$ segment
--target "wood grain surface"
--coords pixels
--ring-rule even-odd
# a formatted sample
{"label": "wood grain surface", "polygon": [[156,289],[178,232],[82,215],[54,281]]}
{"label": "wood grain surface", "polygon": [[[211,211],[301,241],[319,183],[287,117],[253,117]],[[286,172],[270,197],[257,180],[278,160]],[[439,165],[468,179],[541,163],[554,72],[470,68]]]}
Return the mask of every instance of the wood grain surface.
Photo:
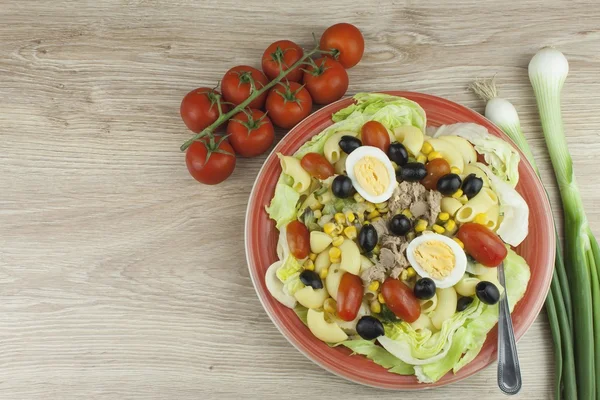
{"label": "wood grain surface", "polygon": [[[263,157],[238,160],[237,169],[227,183],[214,187],[199,185],[188,175],[179,146],[190,135],[179,117],[179,104],[185,93],[198,86],[214,86],[228,68],[237,64],[258,65],[263,49],[274,40],[286,38],[311,47],[311,31],[318,35],[332,23],[346,21],[358,25],[365,35],[366,53],[361,63],[350,71],[349,96],[359,91],[412,90],[441,96],[481,111],[484,105],[464,89],[474,78],[497,75],[502,95],[514,102],[551,194],[557,217],[561,209],[526,71],[529,59],[541,46],[554,44],[568,56],[571,70],[563,95],[564,118],[576,173],[593,230],[600,235],[599,129],[600,123],[600,12],[596,2],[550,0],[489,2],[478,0],[448,0],[431,2],[368,0],[350,2],[305,0],[301,2],[212,0],[107,0],[103,1],[1,0],[0,5],[0,399],[298,399],[302,398],[393,399],[504,398],[496,387],[495,367],[450,387],[417,393],[395,393],[359,386],[325,372],[305,358],[282,337],[262,309],[249,278],[244,254],[243,235],[245,204]],[[546,316],[543,312],[519,344],[524,381],[521,399],[550,399],[553,380],[552,347]]]}

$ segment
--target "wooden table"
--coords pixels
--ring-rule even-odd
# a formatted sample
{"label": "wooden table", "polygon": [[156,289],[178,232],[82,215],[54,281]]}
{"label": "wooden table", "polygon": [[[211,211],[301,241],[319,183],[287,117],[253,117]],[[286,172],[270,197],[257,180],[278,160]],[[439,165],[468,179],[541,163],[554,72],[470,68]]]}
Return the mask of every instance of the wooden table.
{"label": "wooden table", "polygon": [[[232,179],[216,187],[201,186],[188,175],[179,146],[189,135],[178,115],[183,94],[195,87],[215,85],[227,69],[236,64],[258,65],[263,49],[274,40],[288,38],[307,47],[331,23],[345,21],[358,25],[366,38],[366,53],[361,63],[350,71],[349,96],[357,92],[393,89],[419,91],[444,97],[481,111],[484,105],[464,89],[474,78],[497,74],[502,95],[515,103],[558,214],[560,206],[526,71],[528,61],[539,47],[554,44],[569,57],[571,72],[563,94],[564,121],[583,197],[594,232],[600,235],[600,143],[597,136],[600,123],[600,11],[594,2],[528,1],[495,2],[486,6],[479,0],[422,2],[366,0],[355,2],[305,0],[301,2],[268,1],[118,0],[100,1],[3,0],[0,9],[0,399],[267,399],[320,398],[393,399],[504,398],[496,387],[494,367],[453,386],[416,394],[393,393],[359,386],[325,372],[305,358],[282,337],[262,309],[249,278],[245,260],[243,231],[245,207],[252,184],[265,156],[240,160]],[[544,312],[519,344],[524,382],[521,399],[550,399],[553,376],[551,339]]]}

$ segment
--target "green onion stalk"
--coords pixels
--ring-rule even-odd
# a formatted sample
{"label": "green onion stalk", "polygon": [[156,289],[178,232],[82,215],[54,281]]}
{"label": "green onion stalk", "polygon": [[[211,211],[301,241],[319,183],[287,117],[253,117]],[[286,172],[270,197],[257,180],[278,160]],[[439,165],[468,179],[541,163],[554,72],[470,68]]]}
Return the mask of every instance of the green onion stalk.
{"label": "green onion stalk", "polygon": [[[558,233],[555,224],[556,242],[555,266],[550,289],[545,304],[552,335],[555,360],[555,399],[577,399],[577,389],[573,349],[571,310],[571,296]],[[520,149],[539,176],[539,170],[529,146],[522,131],[518,114],[512,103],[498,96],[494,78],[490,79],[478,80],[468,87],[486,102],[485,116],[502,129]]]}

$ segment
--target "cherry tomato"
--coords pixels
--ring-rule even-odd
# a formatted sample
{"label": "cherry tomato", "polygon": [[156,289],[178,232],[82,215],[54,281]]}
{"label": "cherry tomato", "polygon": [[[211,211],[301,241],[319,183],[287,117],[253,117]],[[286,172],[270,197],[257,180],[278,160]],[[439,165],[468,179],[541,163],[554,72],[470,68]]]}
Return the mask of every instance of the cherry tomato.
{"label": "cherry tomato", "polygon": [[449,164],[445,159],[439,158],[431,161],[426,164],[427,175],[421,182],[427,189],[432,190],[436,190],[438,180],[443,176],[448,174],[452,171]]}
{"label": "cherry tomato", "polygon": [[379,148],[387,154],[388,149],[390,145],[390,137],[386,128],[380,122],[374,121],[368,121],[362,126],[361,131],[361,138],[363,145],[369,146],[373,146]]}
{"label": "cherry tomato", "polygon": [[363,294],[363,286],[361,278],[359,276],[346,272],[341,278],[338,290],[337,299],[337,313],[340,318],[345,321],[352,321],[356,318],[362,302]]}
{"label": "cherry tomato", "polygon": [[381,287],[381,292],[387,306],[397,317],[410,323],[415,321],[419,318],[421,311],[420,305],[411,288],[399,280],[394,278],[388,277]]}
{"label": "cherry tomato", "polygon": [[205,137],[200,140],[193,142],[187,150],[186,155],[186,165],[191,175],[198,181],[202,183],[211,185],[220,183],[229,177],[232,173],[235,167],[236,162],[235,153],[231,145],[223,138],[218,138],[212,139]]}
{"label": "cherry tomato", "polygon": [[[264,52],[262,60],[262,67],[263,71],[268,78],[272,80],[278,76],[282,66],[284,71],[289,69],[293,64],[300,60],[303,56],[303,49],[294,42],[287,40],[280,40],[271,44]],[[302,80],[303,71],[299,65],[284,78],[290,81],[298,82]]]}
{"label": "cherry tomato", "polygon": [[313,177],[323,180],[335,174],[335,169],[324,156],[318,153],[308,153],[301,159],[301,165],[305,171],[306,171]]}
{"label": "cherry tomato", "polygon": [[227,134],[229,134],[229,140],[236,153],[244,157],[253,157],[262,154],[270,147],[273,142],[275,137],[274,128],[270,120],[265,113],[259,110],[249,110],[240,112],[230,119],[227,128]]}
{"label": "cherry tomato", "polygon": [[472,256],[478,262],[489,267],[496,267],[503,261],[507,254],[507,250],[502,240],[490,229],[480,224],[474,223],[465,223],[458,230],[456,237],[462,241],[466,252]]}
{"label": "cherry tomato", "polygon": [[198,133],[216,121],[219,116],[219,103],[221,106],[222,113],[228,112],[230,108],[227,104],[223,104],[223,101],[219,92],[213,89],[202,87],[190,91],[183,99],[180,108],[180,114],[186,126],[193,132]]}
{"label": "cherry tomato", "polygon": [[312,99],[309,93],[303,86],[296,82],[281,83],[280,82],[270,90],[267,98],[265,107],[269,116],[275,125],[285,129],[291,128],[311,113],[312,109]]}
{"label": "cherry tomato", "polygon": [[323,57],[314,61],[314,65],[309,65],[304,72],[303,82],[316,104],[328,104],[341,98],[346,93],[349,83],[348,75],[346,71],[339,62],[327,57]]}
{"label": "cherry tomato", "polygon": [[[260,89],[269,82],[263,73],[257,69],[252,67],[243,65],[234,67],[227,71],[221,82],[221,87],[224,99],[236,105],[240,104],[245,100],[256,90]],[[264,93],[248,104],[248,107],[258,109],[263,107],[266,97],[266,93]]]}
{"label": "cherry tomato", "polygon": [[364,52],[364,39],[359,29],[354,25],[346,23],[339,23],[327,28],[323,34],[320,41],[320,48],[323,50],[334,50],[333,57],[337,59],[345,69],[353,67],[361,60]]}
{"label": "cherry tomato", "polygon": [[286,230],[288,246],[289,246],[291,254],[297,259],[302,259],[306,258],[309,254],[310,250],[310,235],[308,230],[306,226],[301,222],[296,219],[288,224]]}

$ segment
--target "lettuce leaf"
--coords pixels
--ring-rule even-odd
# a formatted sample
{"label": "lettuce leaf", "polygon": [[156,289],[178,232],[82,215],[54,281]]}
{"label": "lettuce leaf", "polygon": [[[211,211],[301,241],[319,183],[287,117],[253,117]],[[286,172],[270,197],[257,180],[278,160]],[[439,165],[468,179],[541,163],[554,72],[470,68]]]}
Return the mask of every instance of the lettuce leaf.
{"label": "lettuce leaf", "polygon": [[291,277],[295,274],[302,271],[302,266],[294,256],[289,255],[280,267],[276,270],[276,275],[279,280],[284,283]]}
{"label": "lettuce leaf", "polygon": [[349,340],[339,343],[352,350],[354,354],[359,354],[363,355],[377,364],[389,370],[390,372],[402,375],[410,375],[414,374],[414,368],[410,365],[397,358],[388,352],[383,348],[370,341],[362,339],[356,340]]}
{"label": "lettuce leaf", "polygon": [[305,307],[299,304],[297,304],[293,309],[296,314],[306,327],[307,325],[308,327],[307,316],[308,312],[308,308]]}
{"label": "lettuce leaf", "polygon": [[276,221],[276,226],[278,229],[282,226],[290,222],[296,218],[296,209],[300,196],[291,186],[284,183],[285,177],[282,173],[276,185],[275,192],[270,204],[266,209],[267,214],[268,213],[270,218]]}

